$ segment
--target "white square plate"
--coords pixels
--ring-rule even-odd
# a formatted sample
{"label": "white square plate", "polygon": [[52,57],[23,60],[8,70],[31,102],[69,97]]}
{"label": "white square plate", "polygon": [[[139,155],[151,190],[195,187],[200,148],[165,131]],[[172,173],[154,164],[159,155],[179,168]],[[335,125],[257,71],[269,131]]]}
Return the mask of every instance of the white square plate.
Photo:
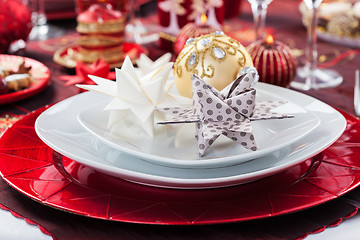
{"label": "white square plate", "polygon": [[149,162],[167,166],[185,168],[207,168],[222,167],[237,164],[260,157],[287,146],[297,141],[307,135],[319,125],[320,119],[313,113],[288,99],[261,90],[257,88],[257,99],[266,100],[286,100],[288,103],[274,110],[284,113],[289,113],[295,116],[294,118],[266,120],[252,121],[253,133],[256,141],[259,147],[258,151],[252,151],[245,148],[228,138],[222,135],[212,144],[203,157],[199,157],[195,135],[195,124],[187,124],[157,125],[155,129],[156,132],[153,138],[148,136],[142,129],[139,121],[130,115],[124,120],[119,121],[115,130],[108,127],[109,111],[103,110],[111,98],[100,95],[94,96],[89,101],[89,107],[79,111],[78,119],[84,128],[105,143],[121,151],[143,159]]}
{"label": "white square plate", "polygon": [[49,146],[60,153],[74,160],[98,170],[103,173],[130,181],[153,186],[173,188],[209,188],[229,186],[256,180],[285,170],[324,150],[341,136],[346,126],[346,120],[340,113],[328,105],[309,96],[287,89],[263,83],[258,83],[259,90],[289,99],[296,104],[317,116],[320,120],[320,125],[306,136],[288,146],[252,161],[225,167],[205,169],[199,168],[178,168],[153,164],[118,150],[104,143],[92,134],[86,131],[80,124],[77,119],[78,112],[88,107],[98,94],[89,92],[74,96],[56,104],[41,114],[35,124],[35,129],[39,137]]}

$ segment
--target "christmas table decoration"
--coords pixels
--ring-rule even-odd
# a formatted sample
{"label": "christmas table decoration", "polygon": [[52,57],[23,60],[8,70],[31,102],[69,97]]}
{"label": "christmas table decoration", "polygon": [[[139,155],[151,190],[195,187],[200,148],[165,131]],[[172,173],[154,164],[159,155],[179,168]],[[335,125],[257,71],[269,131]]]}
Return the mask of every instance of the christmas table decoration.
{"label": "christmas table decoration", "polygon": [[82,62],[77,62],[75,69],[76,71],[76,76],[72,75],[60,76],[60,79],[66,81],[65,86],[73,85],[78,84],[96,84],[87,76],[90,75],[94,75],[102,78],[115,79],[115,72],[110,72],[110,65],[103,60],[104,59],[99,59],[99,60],[89,65]]}
{"label": "christmas table decoration", "polygon": [[225,10],[223,0],[158,0],[158,8],[159,22],[161,27],[160,38],[160,43],[161,47],[169,50],[173,50],[173,44],[176,40],[176,38],[179,34],[181,29],[187,24],[191,22],[195,22],[195,24],[200,25],[201,23],[200,19],[202,15],[206,14],[208,18],[207,23],[211,28],[220,29],[222,24],[224,20],[224,14]]}
{"label": "christmas table decoration", "polygon": [[137,63],[138,69],[142,72],[140,73],[144,75],[151,72],[154,70],[170,62],[171,58],[171,54],[169,53],[165,53],[165,54],[158,58],[157,60],[153,61],[145,54],[141,54],[139,58],[136,63]]}
{"label": "christmas table decoration", "polygon": [[[353,1],[353,3],[350,1],[331,1],[322,4],[319,6],[317,30],[320,38],[328,35],[335,38],[356,39],[360,38],[360,1]],[[299,9],[302,14],[302,20],[304,25],[309,26],[310,14],[304,2],[299,5]],[[343,44],[341,40],[339,44]],[[360,47],[358,45],[354,47]]]}
{"label": "christmas table decoration", "polygon": [[[71,45],[63,47],[62,47],[55,51],[53,58],[54,62],[58,64],[67,68],[75,68],[77,64],[78,61],[79,63],[78,57],[80,53],[81,47],[81,46],[74,44],[75,45]],[[121,67],[122,63],[125,58],[125,56],[129,56],[135,63],[142,53],[148,53],[148,49],[141,45],[134,43],[130,43],[124,42],[122,48],[123,52],[121,61],[117,62],[109,63],[111,69],[118,67]],[[102,58],[100,55],[100,59]]]}
{"label": "christmas table decoration", "polygon": [[201,17],[201,24],[196,23],[192,23],[192,22],[185,25],[180,31],[180,32],[176,38],[174,45],[174,50],[175,54],[179,54],[183,48],[189,38],[194,38],[209,34],[215,32],[221,28],[219,27],[213,27],[207,24],[207,18],[205,14],[204,13]]}
{"label": "christmas table decoration", "polygon": [[[113,97],[111,100],[106,106],[104,110],[110,111],[108,126],[115,126],[117,122],[122,120],[130,114],[135,117],[135,119],[140,127],[145,131],[148,136],[153,137],[154,135],[154,123],[155,113],[156,108],[178,106],[183,104],[190,105],[192,100],[172,94],[169,92],[172,85],[167,82],[173,63],[168,63],[160,67],[145,75],[140,75],[134,67],[129,57],[126,57],[121,69],[116,69],[116,82],[95,76],[88,76],[98,85],[77,85],[77,86],[86,90],[93,91]],[[112,129],[116,132],[116,127]]]}
{"label": "christmas table decoration", "polygon": [[106,62],[111,63],[121,62],[123,59],[123,48],[125,24],[125,17],[120,11],[114,10],[110,4],[96,3],[90,6],[87,10],[79,14],[77,18],[78,24],[76,30],[81,34],[78,41],[79,47],[79,52],[77,58],[78,61],[90,63],[95,62],[103,57]]}
{"label": "christmas table decoration", "polygon": [[219,91],[199,77],[194,74],[192,78],[193,94],[193,102],[194,106],[190,108],[186,107],[180,108],[164,108],[160,110],[175,116],[165,121],[159,122],[161,124],[184,123],[196,123],[196,136],[198,143],[199,156],[203,156],[205,152],[214,142],[218,137],[222,134],[235,141],[247,149],[254,151],[258,149],[252,130],[251,121],[260,120],[289,118],[293,116],[274,112],[270,110],[286,103],[285,101],[269,101],[255,102],[256,90],[252,87],[258,80],[258,74],[255,68],[251,67],[247,67],[243,69],[241,76],[226,87],[221,91]]}
{"label": "christmas table decoration", "polygon": [[77,12],[81,12],[85,11],[93,4],[97,2],[106,3],[106,4],[110,4],[113,8],[122,12],[124,12],[128,11],[128,7],[127,5],[128,1],[110,0],[99,0],[101,1],[95,0],[76,0],[75,3]]}
{"label": "christmas table decoration", "polygon": [[4,53],[8,51],[10,45],[18,41],[18,40],[25,41],[28,39],[28,36],[32,28],[31,19],[31,13],[28,7],[24,3],[23,1],[19,0],[5,1],[1,0],[0,3],[0,53]]}
{"label": "christmas table decoration", "polygon": [[192,38],[188,39],[185,46],[178,56],[174,65],[175,79],[177,88],[180,94],[191,99],[192,93],[192,75],[196,74],[211,85],[218,90],[221,90],[239,76],[240,71],[246,66],[253,66],[251,57],[244,46],[234,39],[226,35],[222,31],[218,31],[211,34],[201,36],[197,38]]}
{"label": "christmas table decoration", "polygon": [[296,73],[297,65],[297,60],[293,55],[289,47],[283,43],[279,41],[274,41],[272,36],[270,35],[264,40],[260,40],[250,44],[247,48],[253,60],[254,66],[258,71],[260,77],[260,81],[284,87],[287,87],[293,79]]}

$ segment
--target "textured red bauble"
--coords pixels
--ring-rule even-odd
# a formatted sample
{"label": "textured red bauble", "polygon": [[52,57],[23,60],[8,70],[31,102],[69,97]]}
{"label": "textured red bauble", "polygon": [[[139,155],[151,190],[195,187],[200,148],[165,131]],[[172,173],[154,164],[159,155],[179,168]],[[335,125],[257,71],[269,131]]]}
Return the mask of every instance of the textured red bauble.
{"label": "textured red bauble", "polygon": [[0,53],[3,53],[7,51],[11,43],[17,40],[23,39],[22,40],[26,41],[30,32],[32,27],[31,18],[31,13],[28,7],[24,4],[22,0],[0,0]]}
{"label": "textured red bauble", "polygon": [[247,48],[253,60],[254,66],[258,71],[260,77],[259,81],[280,86],[287,87],[293,79],[296,73],[297,66],[297,62],[296,58],[292,54],[290,48],[286,45],[279,41],[268,43],[264,40],[260,40],[250,44]]}
{"label": "textured red bauble", "polygon": [[198,36],[209,34],[219,30],[219,29],[214,28],[207,25],[201,25],[193,23],[188,23],[181,29],[179,35],[178,35],[174,44],[174,52],[178,55],[183,48],[187,40],[186,39],[200,37]]}

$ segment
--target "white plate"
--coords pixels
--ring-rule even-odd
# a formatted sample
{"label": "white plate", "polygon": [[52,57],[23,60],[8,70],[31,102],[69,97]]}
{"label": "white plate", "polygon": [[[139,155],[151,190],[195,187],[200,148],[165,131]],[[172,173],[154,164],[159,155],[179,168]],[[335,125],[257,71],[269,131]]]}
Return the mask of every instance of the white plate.
{"label": "white plate", "polygon": [[331,107],[313,98],[291,90],[266,84],[259,83],[258,88],[264,91],[290,98],[305,109],[315,114],[320,120],[320,125],[311,133],[297,142],[289,146],[258,159],[229,167],[206,169],[187,169],[167,167],[150,163],[117,150],[104,143],[84,129],[77,120],[77,113],[82,109],[88,106],[90,101],[98,94],[89,92],[74,96],[56,104],[41,114],[36,121],[35,129],[39,137],[49,146],[60,153],[70,158],[107,174],[130,181],[147,185],[174,188],[209,188],[229,186],[256,180],[282,171],[301,162],[325,149],[339,137],[345,129],[346,121],[342,115]]}
{"label": "white plate", "polygon": [[[121,121],[115,131],[108,128],[109,111],[103,110],[111,98],[102,96],[99,94],[90,100],[91,106],[79,112],[78,119],[84,128],[95,136],[109,145],[119,150],[156,164],[174,167],[189,168],[207,168],[222,167],[237,164],[257,158],[278,150],[295,142],[307,135],[319,125],[320,119],[311,112],[294,103],[291,100],[280,98],[289,102],[277,109],[284,113],[290,112],[295,118],[253,121],[252,124],[254,136],[259,148],[256,152],[246,149],[237,143],[224,136],[220,136],[211,146],[203,157],[199,157],[195,135],[195,124],[156,125],[156,135],[152,138],[145,133],[138,124],[134,124],[137,120],[128,115],[126,121]],[[257,93],[257,99],[268,100],[279,100],[279,98],[258,88]]]}
{"label": "white plate", "polygon": [[360,39],[359,37],[355,38],[345,37],[341,37],[327,33],[328,32],[318,31],[317,32],[318,38],[323,40],[329,42],[346,46],[354,48],[360,48]]}

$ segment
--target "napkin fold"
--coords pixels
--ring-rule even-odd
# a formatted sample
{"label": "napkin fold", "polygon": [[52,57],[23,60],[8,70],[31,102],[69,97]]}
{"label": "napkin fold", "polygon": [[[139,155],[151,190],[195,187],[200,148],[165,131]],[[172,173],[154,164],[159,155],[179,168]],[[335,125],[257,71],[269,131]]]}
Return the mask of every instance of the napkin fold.
{"label": "napkin fold", "polygon": [[154,61],[153,61],[145,54],[141,54],[138,60],[137,59],[137,63],[138,69],[142,72],[140,73],[144,75],[148,73],[149,73],[155,69],[156,69],[170,62],[171,57],[171,53],[166,53],[160,57]]}
{"label": "napkin fold", "polygon": [[169,74],[172,69],[173,63],[168,63],[152,70],[152,71],[144,75],[140,74],[133,65],[129,57],[127,55],[121,69],[116,69],[116,82],[96,76],[89,76],[97,85],[76,85],[79,87],[90,91],[94,91],[112,97],[110,102],[106,105],[104,110],[110,111],[109,126],[113,126],[117,121],[121,121],[123,119],[130,113],[134,115],[143,129],[150,137],[154,137],[154,113],[157,108],[172,107],[182,105],[191,105],[191,99],[172,94],[169,92],[172,85],[168,83]]}
{"label": "napkin fold", "polygon": [[286,103],[286,101],[269,101],[255,102],[256,91],[253,87],[258,80],[258,74],[256,69],[252,67],[246,67],[241,73],[240,77],[235,80],[221,91],[219,91],[199,77],[194,74],[192,79],[193,95],[193,107],[189,107],[163,108],[158,110],[174,116],[167,120],[158,122],[160,124],[187,123],[196,122],[196,136],[198,144],[199,155],[203,156],[207,150],[221,134],[235,141],[247,149],[254,151],[258,149],[252,130],[251,121],[258,120],[290,118],[294,116],[273,112],[270,110]]}

